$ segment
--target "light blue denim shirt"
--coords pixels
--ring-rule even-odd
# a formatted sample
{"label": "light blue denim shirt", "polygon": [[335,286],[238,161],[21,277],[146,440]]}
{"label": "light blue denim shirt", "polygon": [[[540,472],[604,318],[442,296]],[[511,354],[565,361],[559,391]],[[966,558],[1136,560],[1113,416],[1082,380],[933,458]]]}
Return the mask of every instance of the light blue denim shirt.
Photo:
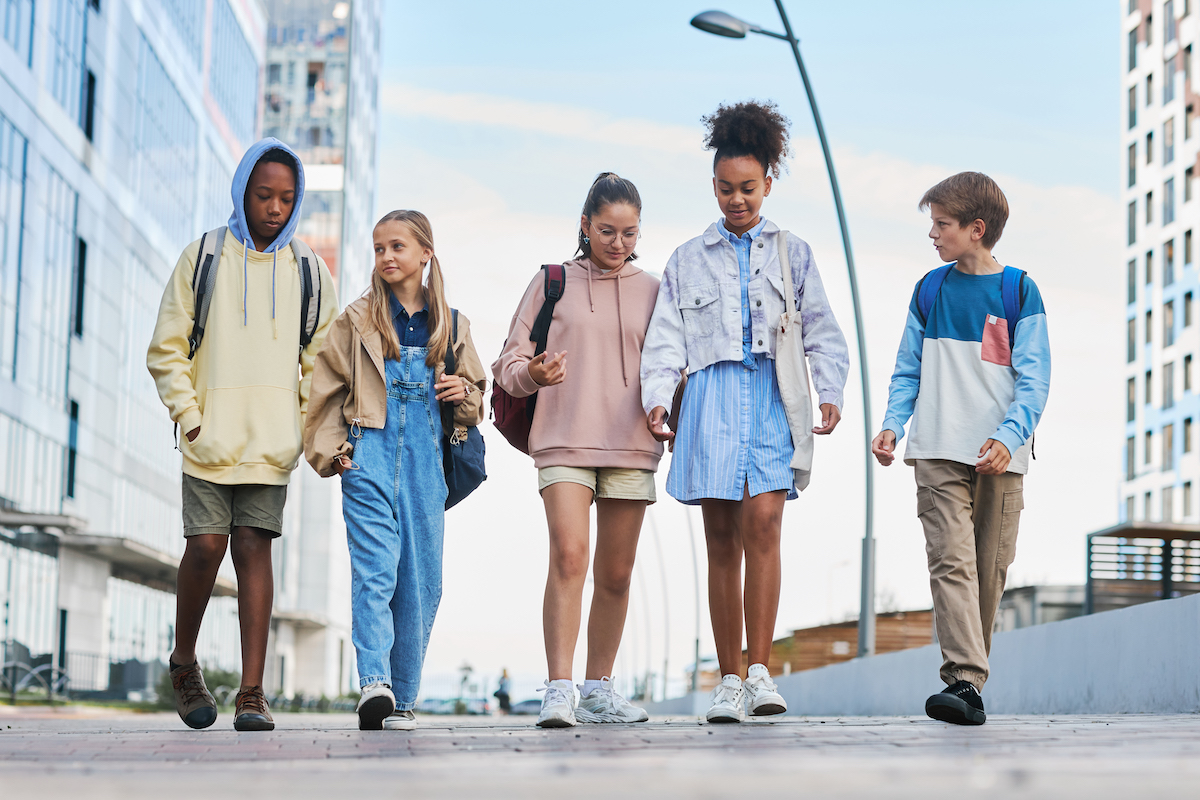
{"label": "light blue denim shirt", "polygon": [[[702,235],[686,242],[673,253],[665,269],[642,352],[641,375],[643,408],[648,412],[658,405],[670,409],[672,398],[683,371],[695,372],[720,361],[743,361],[743,316],[749,312],[750,353],[764,353],[774,359],[777,328],[785,307],[782,271],[777,251],[780,229],[771,221],[764,221],[758,236],[750,243],[747,268],[750,275],[743,294],[738,255],[733,243],[722,232],[723,225],[714,222]],[[796,236],[788,234],[788,252],[796,303],[801,315],[804,346],[819,404],[832,403],[840,409],[850,362],[846,341],[829,305],[810,246]]]}

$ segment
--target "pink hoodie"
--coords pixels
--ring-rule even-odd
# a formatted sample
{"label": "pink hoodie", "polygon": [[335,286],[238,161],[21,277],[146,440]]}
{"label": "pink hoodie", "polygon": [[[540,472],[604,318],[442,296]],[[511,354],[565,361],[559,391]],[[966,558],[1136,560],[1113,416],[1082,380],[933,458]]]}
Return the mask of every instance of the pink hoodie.
{"label": "pink hoodie", "polygon": [[529,334],[544,300],[544,272],[539,271],[525,293],[511,323],[507,341],[492,369],[497,384],[516,398],[539,393],[530,435],[530,448],[536,467],[561,466],[635,468],[656,471],[664,449],[649,433],[641,406],[640,377],[641,350],[657,296],[659,281],[628,262],[618,269],[606,273],[586,259],[566,262],[566,285],[562,298],[556,303],[548,335],[547,354],[567,351],[565,382],[551,387],[538,387],[526,368],[535,351]]}

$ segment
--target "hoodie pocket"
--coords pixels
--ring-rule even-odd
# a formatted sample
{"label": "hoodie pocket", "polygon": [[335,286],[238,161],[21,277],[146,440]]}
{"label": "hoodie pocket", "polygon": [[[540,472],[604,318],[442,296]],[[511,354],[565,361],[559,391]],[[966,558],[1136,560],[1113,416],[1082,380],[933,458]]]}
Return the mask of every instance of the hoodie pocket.
{"label": "hoodie pocket", "polygon": [[206,394],[200,434],[187,448],[189,457],[199,464],[211,467],[229,467],[245,464],[266,464],[286,471],[294,468],[302,450],[301,424],[298,392],[271,386],[251,386],[225,389],[209,389]]}

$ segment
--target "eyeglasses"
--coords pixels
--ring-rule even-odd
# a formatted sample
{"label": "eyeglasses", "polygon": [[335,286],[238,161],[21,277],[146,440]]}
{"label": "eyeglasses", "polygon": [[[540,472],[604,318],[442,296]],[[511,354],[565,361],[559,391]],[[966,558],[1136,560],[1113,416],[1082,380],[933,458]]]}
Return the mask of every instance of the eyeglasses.
{"label": "eyeglasses", "polygon": [[614,230],[610,228],[597,228],[589,222],[589,227],[595,232],[597,241],[605,246],[612,245],[619,236],[624,247],[633,248],[640,239],[641,235],[640,231],[628,231],[619,234]]}

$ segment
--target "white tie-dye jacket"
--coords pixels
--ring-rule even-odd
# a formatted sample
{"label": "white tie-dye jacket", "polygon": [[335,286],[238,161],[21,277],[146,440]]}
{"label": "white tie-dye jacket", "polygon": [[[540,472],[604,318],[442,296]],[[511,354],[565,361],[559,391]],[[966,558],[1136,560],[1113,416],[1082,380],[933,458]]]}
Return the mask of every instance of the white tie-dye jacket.
{"label": "white tie-dye jacket", "polygon": [[[739,266],[736,251],[714,223],[700,236],[686,242],[674,251],[662,276],[656,304],[643,347],[641,365],[642,401],[647,414],[658,405],[670,409],[674,393],[684,370],[692,374],[722,360],[741,361],[743,343]],[[789,233],[788,252],[797,306],[801,313],[804,345],[819,404],[830,403],[841,409],[849,361],[846,341],[829,305],[809,244]],[[753,353],[765,353],[774,358],[778,323],[785,309],[783,279],[777,248],[779,227],[768,220],[750,250],[750,278],[748,286]]]}

